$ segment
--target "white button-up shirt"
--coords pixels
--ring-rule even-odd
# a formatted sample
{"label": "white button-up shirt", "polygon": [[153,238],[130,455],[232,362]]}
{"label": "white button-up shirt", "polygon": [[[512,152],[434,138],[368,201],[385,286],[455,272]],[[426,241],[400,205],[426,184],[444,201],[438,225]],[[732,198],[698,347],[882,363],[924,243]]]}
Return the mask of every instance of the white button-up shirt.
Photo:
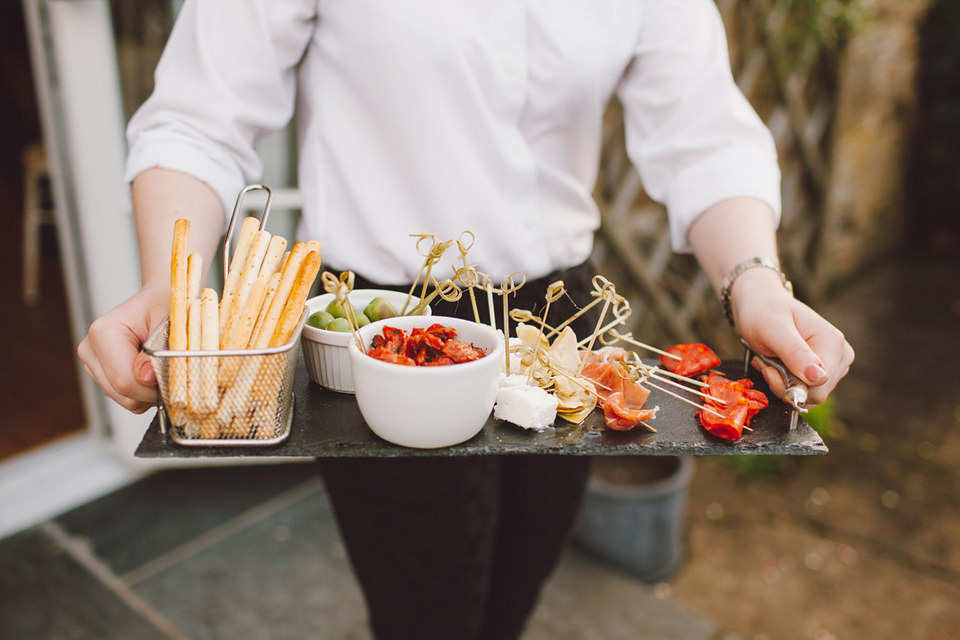
{"label": "white button-up shirt", "polygon": [[668,205],[674,249],[688,251],[686,231],[703,209],[728,196],[751,196],[764,200],[779,217],[779,172],[772,137],[732,80],[722,21],[710,0],[186,0],[156,72],[156,90],[129,123],[128,179],[156,165],[191,173],[209,184],[220,196],[228,214],[242,186],[258,181],[262,166],[253,149],[255,139],[280,128],[296,113],[303,214],[299,235],[322,241],[324,262],[383,283],[411,282],[423,262],[409,234],[430,233],[445,241],[469,229],[477,237],[468,259],[496,279],[517,270],[533,278],[587,259],[600,218],[591,194],[597,177],[603,113],[614,93],[624,104],[628,152],[650,196]]}

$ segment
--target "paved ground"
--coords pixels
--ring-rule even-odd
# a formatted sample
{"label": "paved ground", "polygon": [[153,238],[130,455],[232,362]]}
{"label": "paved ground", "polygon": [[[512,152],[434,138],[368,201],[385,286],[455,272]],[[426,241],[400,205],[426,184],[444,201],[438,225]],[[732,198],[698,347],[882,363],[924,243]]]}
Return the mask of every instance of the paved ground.
{"label": "paved ground", "polygon": [[[196,469],[160,473],[36,527],[0,541],[0,637],[18,640],[207,639],[252,640],[298,639],[369,640],[362,599],[354,581],[323,490],[310,464],[238,469]],[[669,599],[669,589],[642,583],[571,548],[547,588],[524,640],[566,640],[643,638],[659,640],[713,640],[729,637],[718,626]]]}

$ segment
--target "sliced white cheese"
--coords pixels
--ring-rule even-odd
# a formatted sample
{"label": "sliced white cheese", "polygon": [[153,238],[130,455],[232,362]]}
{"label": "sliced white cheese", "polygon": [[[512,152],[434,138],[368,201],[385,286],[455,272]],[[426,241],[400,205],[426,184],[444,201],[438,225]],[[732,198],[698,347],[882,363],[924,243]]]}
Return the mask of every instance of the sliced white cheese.
{"label": "sliced white cheese", "polygon": [[556,397],[538,386],[527,384],[526,377],[521,375],[501,376],[494,411],[494,418],[510,422],[524,428],[539,430],[552,426],[556,417],[558,402]]}

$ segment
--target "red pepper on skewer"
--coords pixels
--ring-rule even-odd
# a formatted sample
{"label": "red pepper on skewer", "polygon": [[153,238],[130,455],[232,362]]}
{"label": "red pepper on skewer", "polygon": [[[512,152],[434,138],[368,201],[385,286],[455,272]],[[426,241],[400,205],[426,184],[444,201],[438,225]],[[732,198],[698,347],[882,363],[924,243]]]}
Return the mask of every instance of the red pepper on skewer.
{"label": "red pepper on skewer", "polygon": [[665,351],[681,358],[678,360],[667,355],[660,355],[660,362],[668,371],[688,377],[702,373],[721,364],[720,358],[707,345],[700,343],[692,343],[688,344],[676,344]]}
{"label": "red pepper on skewer", "polygon": [[711,409],[697,412],[699,420],[704,429],[720,438],[735,441],[741,439],[743,429],[748,426],[753,416],[768,405],[769,401],[764,393],[753,388],[753,383],[748,379],[732,380],[716,372],[712,372],[700,378],[709,385],[707,393],[718,401],[704,400],[704,407]]}
{"label": "red pepper on skewer", "polygon": [[708,411],[703,410],[696,412],[702,427],[710,433],[723,439],[734,441],[741,439],[743,429],[746,423],[747,407],[741,403],[733,403],[727,407],[720,407],[714,404],[710,407],[722,413],[722,417]]}

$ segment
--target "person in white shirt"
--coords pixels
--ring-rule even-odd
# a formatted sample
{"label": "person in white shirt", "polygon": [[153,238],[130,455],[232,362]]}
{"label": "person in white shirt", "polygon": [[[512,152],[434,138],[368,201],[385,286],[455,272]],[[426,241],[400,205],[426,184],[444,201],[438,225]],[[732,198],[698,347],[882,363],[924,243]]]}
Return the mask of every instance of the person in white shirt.
{"label": "person in white shirt", "polygon": [[[810,387],[809,404],[822,402],[847,372],[855,354],[839,330],[785,290],[778,268],[775,233],[780,210],[778,165],[771,135],[737,88],[730,71],[723,24],[711,0],[488,1],[290,0],[186,0],[157,69],[155,91],[130,121],[128,168],[140,247],[143,289],[95,322],[77,349],[87,372],[114,401],[137,413],[156,405],[155,376],[139,345],[168,311],[169,250],[175,217],[191,219],[191,249],[213,257],[238,193],[262,172],[253,142],[296,118],[303,214],[297,236],[322,241],[324,263],[378,285],[404,285],[416,278],[422,259],[410,245],[409,234],[425,232],[452,239],[468,228],[477,235],[469,260],[496,279],[517,271],[542,284],[562,275],[574,282],[589,282],[589,257],[600,217],[592,193],[598,169],[603,112],[613,95],[623,103],[628,152],[649,194],[667,205],[674,250],[694,252],[714,287],[725,294],[736,330],[757,352],[778,357]],[[499,459],[333,463],[321,464],[379,638],[516,638],[572,524],[588,466],[565,457],[525,459],[511,470]],[[437,486],[431,501],[390,511],[392,500]],[[785,384],[773,369],[762,369],[774,392],[782,396]],[[385,530],[399,543],[375,555]],[[390,499],[365,501],[391,483]],[[430,517],[413,524],[410,509]],[[521,522],[526,512],[544,519]],[[568,498],[551,506],[559,492]]]}

